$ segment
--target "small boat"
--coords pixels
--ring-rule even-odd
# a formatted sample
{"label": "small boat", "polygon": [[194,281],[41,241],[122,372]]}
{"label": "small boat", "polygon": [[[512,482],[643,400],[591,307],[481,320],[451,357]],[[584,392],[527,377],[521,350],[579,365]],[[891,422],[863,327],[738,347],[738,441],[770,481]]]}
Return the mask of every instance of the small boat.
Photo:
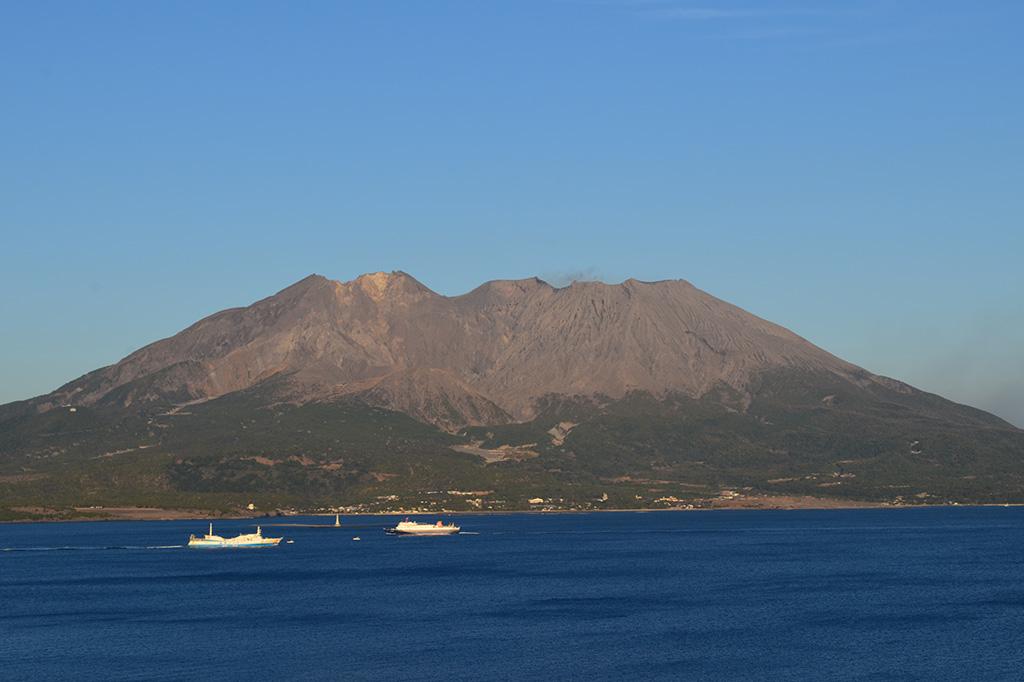
{"label": "small boat", "polygon": [[200,548],[249,548],[277,546],[283,538],[271,538],[263,537],[259,525],[255,533],[247,534],[241,534],[233,538],[225,538],[213,533],[212,523],[210,523],[208,534],[202,537],[190,536],[187,547]]}
{"label": "small boat", "polygon": [[440,519],[434,524],[415,522],[405,519],[397,524],[394,528],[388,529],[388,533],[406,535],[452,535],[460,532],[460,527],[452,523],[446,525]]}

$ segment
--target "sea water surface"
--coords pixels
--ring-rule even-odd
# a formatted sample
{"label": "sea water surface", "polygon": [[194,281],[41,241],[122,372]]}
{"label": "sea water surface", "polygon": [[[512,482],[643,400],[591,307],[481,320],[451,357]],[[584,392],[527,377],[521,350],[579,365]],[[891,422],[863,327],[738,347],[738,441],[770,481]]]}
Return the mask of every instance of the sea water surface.
{"label": "sea water surface", "polygon": [[397,518],[342,517],[343,528],[271,527],[271,522],[332,523],[334,517],[217,521],[214,530],[225,535],[252,531],[255,524],[295,542],[259,550],[190,550],[182,546],[190,533],[205,532],[205,521],[0,524],[0,679],[246,679],[374,680],[415,679],[871,679],[1022,679],[1024,663],[1024,508],[962,508],[491,515],[452,517],[472,534],[431,538],[386,536],[382,529]]}

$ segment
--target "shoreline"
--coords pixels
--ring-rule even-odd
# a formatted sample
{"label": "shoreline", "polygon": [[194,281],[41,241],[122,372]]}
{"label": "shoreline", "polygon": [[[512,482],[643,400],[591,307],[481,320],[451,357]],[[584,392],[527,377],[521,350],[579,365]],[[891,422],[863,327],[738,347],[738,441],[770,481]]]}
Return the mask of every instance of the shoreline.
{"label": "shoreline", "polygon": [[[985,507],[1020,507],[1023,503],[974,503],[910,504],[896,505],[880,502],[818,498],[760,496],[727,500],[713,500],[709,506],[695,507],[576,509],[466,510],[413,511],[339,512],[300,512],[281,514],[232,513],[214,514],[209,510],[144,507],[102,507],[74,508],[75,512],[87,513],[96,512],[95,516],[84,515],[66,518],[32,518],[0,520],[0,525],[19,524],[136,521],[195,521],[255,519],[284,519],[298,517],[332,517],[336,514],[352,517],[392,516],[469,516],[515,514],[566,514],[746,511],[850,510],[863,509],[908,509],[958,507],[974,508]],[[36,514],[57,513],[61,510],[41,508],[18,508],[13,510]]]}

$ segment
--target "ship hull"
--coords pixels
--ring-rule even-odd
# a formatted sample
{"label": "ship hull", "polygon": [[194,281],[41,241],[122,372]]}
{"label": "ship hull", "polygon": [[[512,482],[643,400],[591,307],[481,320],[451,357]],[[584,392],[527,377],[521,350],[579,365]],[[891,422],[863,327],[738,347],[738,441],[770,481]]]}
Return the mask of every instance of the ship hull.
{"label": "ship hull", "polygon": [[213,543],[189,543],[188,547],[200,549],[218,549],[251,548],[260,548],[277,546],[278,542],[268,543],[237,543],[233,544]]}

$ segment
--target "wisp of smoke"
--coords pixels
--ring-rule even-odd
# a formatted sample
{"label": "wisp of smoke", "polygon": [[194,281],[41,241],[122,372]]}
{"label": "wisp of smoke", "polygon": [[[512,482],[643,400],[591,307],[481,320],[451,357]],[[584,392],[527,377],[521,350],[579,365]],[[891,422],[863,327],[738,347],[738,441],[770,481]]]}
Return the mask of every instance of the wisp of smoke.
{"label": "wisp of smoke", "polygon": [[564,287],[576,282],[585,282],[604,281],[603,277],[593,266],[581,269],[545,273],[541,278],[553,286],[558,287]]}

